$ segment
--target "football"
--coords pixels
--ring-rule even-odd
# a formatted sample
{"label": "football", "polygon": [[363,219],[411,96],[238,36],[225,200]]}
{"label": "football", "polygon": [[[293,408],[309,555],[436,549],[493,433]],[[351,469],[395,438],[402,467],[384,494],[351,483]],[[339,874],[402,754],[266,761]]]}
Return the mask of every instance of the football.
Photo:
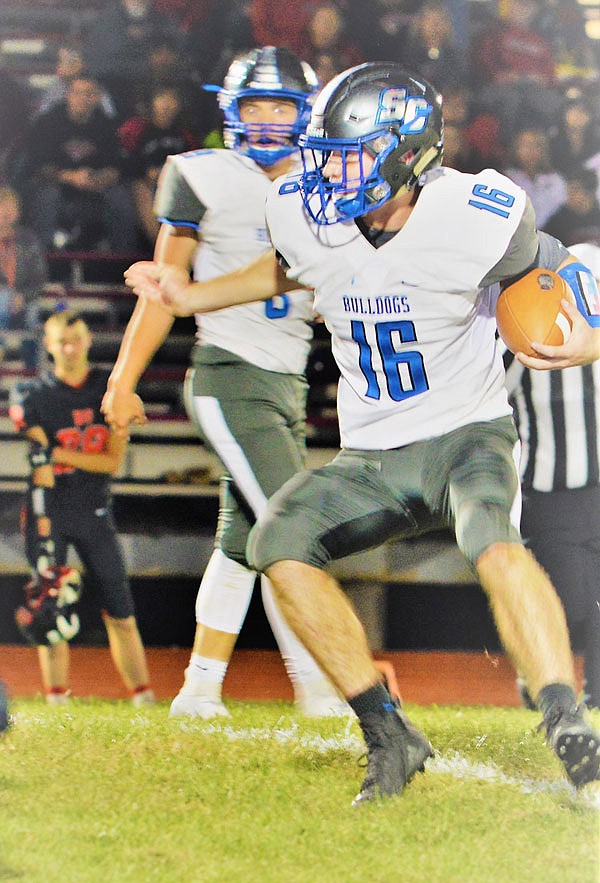
{"label": "football", "polygon": [[496,309],[497,326],[500,336],[510,351],[514,353],[521,352],[531,356],[537,355],[531,346],[531,341],[555,346],[564,344],[569,338],[572,327],[571,321],[562,308],[561,300],[565,299],[575,303],[574,296],[565,280],[555,272],[546,269],[536,268],[505,288],[498,298]]}

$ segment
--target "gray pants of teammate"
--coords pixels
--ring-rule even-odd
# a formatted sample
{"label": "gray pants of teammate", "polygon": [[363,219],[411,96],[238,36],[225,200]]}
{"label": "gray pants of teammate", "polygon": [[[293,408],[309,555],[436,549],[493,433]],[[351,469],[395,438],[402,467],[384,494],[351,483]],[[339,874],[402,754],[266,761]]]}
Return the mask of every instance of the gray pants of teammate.
{"label": "gray pants of teammate", "polygon": [[223,464],[227,474],[222,482],[217,544],[228,557],[246,566],[246,547],[250,528],[266,507],[268,498],[305,465],[305,422],[307,383],[303,376],[267,371],[255,366],[224,350],[209,346],[195,348],[193,355],[193,364],[186,377],[185,392],[188,410],[201,435]]}
{"label": "gray pants of teammate", "polygon": [[515,462],[517,435],[512,419],[507,417],[465,426],[443,436],[392,450],[376,451],[343,450],[329,465],[296,476],[272,497],[265,512],[250,535],[248,557],[255,569],[262,571],[279,560],[296,560],[323,569],[333,560],[379,545],[388,539],[413,537],[429,530],[453,526],[459,547],[473,565],[486,548],[497,542],[522,542],[517,526],[520,500],[519,484]]}

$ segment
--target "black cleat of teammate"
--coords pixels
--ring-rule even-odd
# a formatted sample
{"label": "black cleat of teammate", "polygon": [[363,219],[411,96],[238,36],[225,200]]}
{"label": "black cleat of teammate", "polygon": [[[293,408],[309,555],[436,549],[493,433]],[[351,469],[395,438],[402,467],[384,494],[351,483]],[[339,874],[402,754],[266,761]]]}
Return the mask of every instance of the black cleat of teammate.
{"label": "black cleat of teammate", "polygon": [[360,722],[367,746],[367,771],[360,791],[351,804],[356,807],[367,802],[400,794],[416,773],[424,771],[424,761],[434,753],[429,741],[408,719],[400,708],[392,705],[389,713],[382,715],[372,715]]}
{"label": "black cleat of teammate", "polygon": [[543,723],[546,729],[548,743],[554,750],[563,764],[568,777],[576,788],[580,788],[586,784],[599,779],[600,761],[600,737],[585,720],[583,706],[578,706],[569,711],[559,711]]}

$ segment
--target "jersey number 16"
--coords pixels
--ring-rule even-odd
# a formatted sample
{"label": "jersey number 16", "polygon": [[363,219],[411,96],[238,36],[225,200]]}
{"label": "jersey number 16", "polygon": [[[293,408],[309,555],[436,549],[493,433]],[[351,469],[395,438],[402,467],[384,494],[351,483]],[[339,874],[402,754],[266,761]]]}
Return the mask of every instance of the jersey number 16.
{"label": "jersey number 16", "polygon": [[[395,351],[392,337],[397,334],[401,343],[416,342],[416,336],[413,322],[406,320],[394,321],[379,323],[374,326],[377,350],[380,357],[388,394],[393,401],[401,401],[424,392],[429,389],[426,371],[421,353],[415,350]],[[378,376],[373,366],[373,350],[367,339],[364,321],[352,320],[351,325],[352,337],[359,346],[359,366],[367,382],[366,397],[379,400],[382,395]]]}

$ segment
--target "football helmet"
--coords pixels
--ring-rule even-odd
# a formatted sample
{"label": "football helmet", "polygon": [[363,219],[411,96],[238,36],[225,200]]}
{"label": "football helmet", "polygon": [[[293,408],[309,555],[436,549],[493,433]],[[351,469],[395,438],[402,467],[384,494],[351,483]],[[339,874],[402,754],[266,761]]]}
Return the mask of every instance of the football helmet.
{"label": "football helmet", "polygon": [[[373,62],[360,65],[341,73],[330,82],[316,98],[307,130],[299,139],[303,162],[300,188],[306,209],[316,224],[327,225],[356,218],[378,207],[397,194],[414,189],[423,173],[441,163],[443,150],[442,97],[431,84],[394,63]],[[340,160],[340,180],[328,180],[323,171],[332,151]]]}
{"label": "football helmet", "polygon": [[[268,167],[297,150],[298,135],[305,130],[310,118],[311,101],[318,88],[318,80],[312,68],[288,49],[270,46],[265,46],[239,55],[232,62],[225,77],[223,87],[204,87],[218,92],[218,103],[224,115],[224,140],[226,146],[248,156],[261,165]],[[297,118],[294,124],[268,123],[243,123],[240,117],[240,102],[247,98],[264,99],[282,99],[294,102],[297,109]]]}
{"label": "football helmet", "polygon": [[53,566],[32,578],[25,587],[26,602],[15,610],[15,622],[28,643],[35,645],[53,645],[65,640],[70,640],[79,632],[80,624],[79,617],[75,609],[81,595],[82,583],[79,571],[69,567]]}

